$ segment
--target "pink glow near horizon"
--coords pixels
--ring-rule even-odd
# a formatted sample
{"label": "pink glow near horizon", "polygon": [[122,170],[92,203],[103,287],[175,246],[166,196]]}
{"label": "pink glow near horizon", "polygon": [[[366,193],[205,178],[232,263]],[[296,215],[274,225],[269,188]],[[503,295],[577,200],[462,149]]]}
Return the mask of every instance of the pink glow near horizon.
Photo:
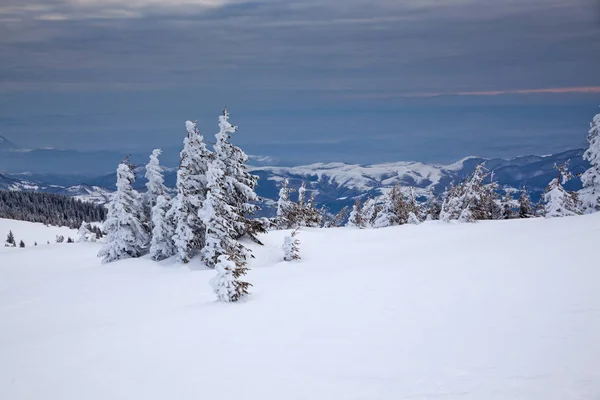
{"label": "pink glow near horizon", "polygon": [[390,93],[370,94],[350,96],[349,98],[360,99],[382,99],[398,97],[409,98],[421,98],[447,96],[495,96],[513,94],[554,94],[577,93],[600,93],[600,86],[587,86],[583,87],[544,88],[540,89],[516,89],[504,90],[482,91],[468,91],[446,92],[434,92],[412,93]]}

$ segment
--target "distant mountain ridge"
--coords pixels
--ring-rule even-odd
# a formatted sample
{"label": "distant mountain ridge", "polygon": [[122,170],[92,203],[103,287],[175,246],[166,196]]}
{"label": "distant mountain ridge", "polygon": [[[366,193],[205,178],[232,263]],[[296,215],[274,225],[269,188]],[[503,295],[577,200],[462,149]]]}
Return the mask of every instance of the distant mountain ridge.
{"label": "distant mountain ridge", "polygon": [[[471,174],[477,164],[485,162],[486,167],[493,172],[495,181],[502,187],[519,188],[525,185],[531,193],[535,202],[555,174],[554,165],[563,163],[567,160],[571,160],[571,170],[575,175],[584,171],[590,166],[582,158],[584,149],[577,149],[546,156],[523,156],[510,159],[471,157],[467,157],[448,165],[413,162],[401,162],[366,165],[360,165],[341,163],[321,163],[292,167],[251,167],[251,171],[260,177],[257,192],[264,200],[264,214],[273,213],[271,209],[277,197],[281,181],[288,178],[291,187],[298,188],[304,181],[316,194],[316,202],[334,212],[347,205],[351,205],[357,197],[379,196],[397,183],[405,187],[415,187],[417,195],[425,197],[431,193],[440,194],[454,181],[459,181]],[[116,174],[112,173],[94,178],[75,177],[71,175],[11,174],[0,175],[0,189],[19,190],[34,190],[62,194],[102,204],[108,200],[115,184]],[[165,184],[173,189],[176,179],[176,170],[168,167],[165,172]],[[140,190],[145,190],[144,167],[139,167],[135,170],[138,177],[135,186]],[[574,190],[579,188],[580,182],[576,179],[570,182],[570,189]]]}

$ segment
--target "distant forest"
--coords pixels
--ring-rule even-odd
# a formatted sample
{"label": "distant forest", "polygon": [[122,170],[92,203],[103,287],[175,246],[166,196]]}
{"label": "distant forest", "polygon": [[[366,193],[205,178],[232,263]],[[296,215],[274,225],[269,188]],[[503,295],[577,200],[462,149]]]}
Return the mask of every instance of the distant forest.
{"label": "distant forest", "polygon": [[55,194],[37,192],[9,191],[0,190],[0,218],[4,218],[32,222],[40,222],[48,225],[59,226],[64,226],[76,229],[80,227],[82,221],[90,222],[103,221],[106,215],[106,209],[102,206],[90,203],[83,202],[74,198]]}

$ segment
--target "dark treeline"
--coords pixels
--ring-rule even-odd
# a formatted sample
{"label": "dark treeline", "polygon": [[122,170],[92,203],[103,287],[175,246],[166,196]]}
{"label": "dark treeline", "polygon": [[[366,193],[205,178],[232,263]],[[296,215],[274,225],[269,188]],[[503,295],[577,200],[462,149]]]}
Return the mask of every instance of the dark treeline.
{"label": "dark treeline", "polygon": [[39,222],[50,225],[59,226],[66,226],[75,229],[79,228],[82,222],[101,221],[105,219],[106,211],[104,207],[90,203],[83,202],[74,198],[55,194],[35,192],[9,191],[0,190],[0,218],[12,219],[33,222]]}

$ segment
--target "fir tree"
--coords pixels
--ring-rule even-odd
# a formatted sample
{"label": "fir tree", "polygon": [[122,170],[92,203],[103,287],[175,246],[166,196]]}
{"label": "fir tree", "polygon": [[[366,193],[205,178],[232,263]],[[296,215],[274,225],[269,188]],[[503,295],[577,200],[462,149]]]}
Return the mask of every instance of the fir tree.
{"label": "fir tree", "polygon": [[347,220],[349,211],[349,207],[345,206],[329,221],[328,222],[327,227],[332,228],[338,227],[342,227],[343,226],[345,221]]}
{"label": "fir tree", "polygon": [[363,214],[363,205],[360,199],[357,198],[350,213],[348,220],[347,226],[354,227],[362,229],[366,227],[366,225]]}
{"label": "fir tree", "polygon": [[139,257],[145,253],[150,239],[143,211],[143,207],[140,194],[132,188],[135,178],[132,167],[124,161],[117,167],[117,189],[108,205],[108,216],[103,225],[103,229],[107,234],[106,240],[98,255],[104,263],[132,257]]}
{"label": "fir tree", "polygon": [[594,116],[590,125],[590,129],[587,138],[589,145],[588,149],[584,153],[583,158],[591,164],[590,168],[581,175],[581,179],[583,186],[579,196],[581,200],[584,212],[589,213],[600,211],[600,113]]}
{"label": "fir tree", "polygon": [[512,190],[506,187],[504,196],[503,196],[501,201],[502,205],[502,219],[510,219],[515,218],[515,213],[513,210],[514,206],[514,202],[515,202],[512,196]]}
{"label": "fir tree", "polygon": [[407,223],[410,224],[416,225],[420,224],[420,221],[416,215],[411,211],[408,215]]}
{"label": "fir tree", "polygon": [[377,200],[373,198],[368,198],[364,204],[363,209],[363,215],[365,227],[374,227],[376,221],[378,217],[381,207],[377,202]]}
{"label": "fir tree", "polygon": [[220,130],[216,137],[215,152],[212,156],[208,165],[207,180],[207,195],[199,215],[206,228],[206,244],[202,251],[203,259],[208,266],[215,267],[221,255],[229,254],[229,260],[234,261],[239,268],[251,254],[250,250],[240,244],[237,240],[243,232],[247,232],[249,224],[245,214],[253,210],[252,206],[245,202],[252,197],[250,193],[253,189],[250,183],[241,178],[243,174],[230,165],[230,159],[235,159],[241,157],[232,155],[239,151],[228,143],[229,134],[237,129],[229,123],[226,109],[219,119]]}
{"label": "fir tree", "polygon": [[171,207],[171,203],[166,194],[157,196],[156,202],[152,210],[152,235],[150,247],[150,255],[152,260],[160,261],[170,257],[176,254],[176,248],[173,239],[175,228],[174,221],[170,217],[169,211]]}
{"label": "fir tree", "polygon": [[529,194],[527,190],[524,185],[521,192],[519,199],[519,218],[530,218],[535,216],[535,213],[533,209],[531,199]]}
{"label": "fir tree", "polygon": [[288,229],[294,227],[296,224],[296,215],[295,217],[296,210],[295,206],[291,199],[291,194],[294,190],[289,187],[289,182],[286,177],[282,182],[281,187],[279,193],[279,198],[277,203],[277,207],[276,226],[280,229]]}
{"label": "fir tree", "polygon": [[282,247],[284,251],[284,260],[287,261],[300,260],[299,248],[300,242],[298,238],[297,239],[298,233],[298,227],[292,231],[290,235],[289,235],[284,238],[284,242]]}
{"label": "fir tree", "polygon": [[147,180],[146,186],[147,190],[143,197],[144,201],[145,212],[148,219],[151,223],[152,219],[151,211],[155,204],[158,196],[163,195],[166,191],[164,184],[163,172],[158,158],[161,153],[161,149],[154,149],[149,157],[149,161],[145,168],[145,177]]}
{"label": "fir tree", "polygon": [[574,177],[568,170],[568,160],[564,165],[559,166],[555,164],[558,176],[550,182],[543,196],[545,207],[545,217],[549,218],[556,217],[560,217],[576,215],[580,214],[579,203],[577,196],[577,193],[568,191],[564,189],[563,185]]}
{"label": "fir tree", "polygon": [[[422,214],[422,209],[421,205],[417,202],[413,187],[409,187],[408,197],[405,203],[406,211],[406,223],[410,223],[410,214],[412,213],[419,223],[420,222],[418,216]],[[401,216],[405,213],[403,211],[400,216]]]}
{"label": "fir tree", "polygon": [[10,230],[7,236],[6,243],[7,245],[12,246],[14,247],[16,244],[15,238],[13,233],[12,230]]}
{"label": "fir tree", "polygon": [[241,300],[249,294],[250,283],[240,280],[240,278],[246,274],[248,269],[244,266],[245,262],[239,254],[230,253],[220,255],[215,265],[216,276],[212,279],[210,283],[217,297],[218,301],[225,302],[235,302]]}
{"label": "fir tree", "polygon": [[210,154],[203,141],[203,137],[197,128],[195,122],[186,121],[187,136],[184,140],[184,147],[180,154],[180,163],[177,173],[177,195],[173,202],[171,210],[167,214],[167,218],[175,221],[175,232],[173,236],[173,240],[177,250],[177,262],[187,263],[205,246],[205,227],[198,214],[206,197],[206,193],[208,162]]}
{"label": "fir tree", "polygon": [[215,135],[216,141],[214,148],[215,158],[219,159],[224,172],[225,191],[226,203],[238,211],[237,220],[232,222],[238,238],[246,235],[259,242],[254,235],[265,232],[261,224],[255,224],[250,218],[259,209],[256,203],[260,200],[255,190],[258,182],[258,176],[250,174],[247,165],[248,157],[242,149],[231,143],[231,134],[238,132],[238,128],[230,123],[228,110],[224,109],[222,114],[219,118],[219,132]]}
{"label": "fir tree", "polygon": [[21,248],[25,248],[25,244],[23,240],[22,239],[19,243],[19,247]]}
{"label": "fir tree", "polygon": [[440,215],[442,206],[442,204],[438,196],[436,196],[434,192],[430,190],[430,193],[424,206],[422,209],[422,220],[436,220],[440,219]]}
{"label": "fir tree", "polygon": [[78,235],[77,242],[85,242],[90,241],[95,242],[96,240],[96,236],[95,234],[91,232],[91,228],[90,224],[89,224],[84,221],[82,221],[82,223],[78,231]]}

